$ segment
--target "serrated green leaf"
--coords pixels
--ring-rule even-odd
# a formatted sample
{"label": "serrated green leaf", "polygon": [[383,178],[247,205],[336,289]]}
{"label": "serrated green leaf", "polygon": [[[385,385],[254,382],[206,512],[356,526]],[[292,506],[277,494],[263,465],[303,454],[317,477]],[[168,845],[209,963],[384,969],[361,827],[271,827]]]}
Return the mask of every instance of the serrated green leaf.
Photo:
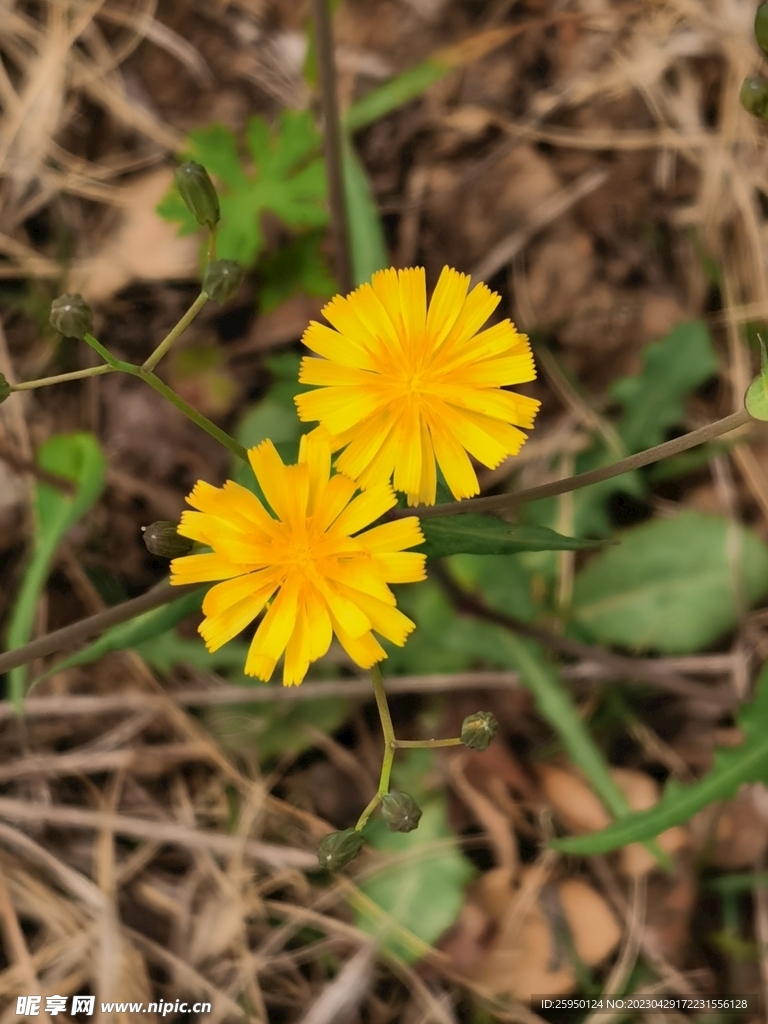
{"label": "serrated green leaf", "polygon": [[617,427],[629,453],[642,451],[664,441],[668,429],[684,421],[685,415],[684,403],[689,394],[717,372],[718,364],[710,336],[704,324],[698,320],[678,325],[660,341],[646,346],[643,357],[643,369],[638,377],[629,377],[618,380],[608,389],[611,396],[622,404],[624,411]]}
{"label": "serrated green leaf", "polygon": [[666,654],[682,654],[700,650],[737,623],[737,604],[733,592],[729,536],[734,536],[740,546],[738,565],[747,603],[753,604],[768,592],[768,548],[754,533],[718,517],[685,511],[674,519],[651,521],[621,534],[621,544],[596,556],[576,577],[572,605],[573,621],[594,640],[638,650],[654,649]]}
{"label": "serrated green leaf", "polygon": [[[196,160],[219,180],[221,219],[217,234],[217,253],[219,258],[233,260],[250,267],[263,249],[262,213],[271,211],[290,228],[316,227],[327,224],[328,218],[325,202],[327,187],[323,160],[319,157],[320,137],[308,112],[284,111],[275,132],[262,118],[251,117],[246,132],[246,143],[256,166],[252,172],[247,171],[240,156],[237,140],[229,129],[217,124],[193,131],[188,138],[188,151],[183,156]],[[190,233],[190,215],[179,208],[172,192],[162,200],[157,209],[160,215],[181,225],[181,234]]]}
{"label": "serrated green leaf", "polygon": [[455,516],[423,519],[420,524],[426,541],[416,549],[426,553],[428,558],[433,559],[455,554],[497,555],[536,551],[579,550],[599,546],[601,542],[563,536],[550,529],[540,526],[515,526],[491,516],[466,514]]}
{"label": "serrated green leaf", "polygon": [[[33,552],[11,614],[6,637],[8,651],[23,646],[29,639],[39,598],[44,588],[55,552],[68,530],[95,504],[103,490],[106,464],[97,440],[90,433],[74,433],[54,436],[43,445],[37,455],[38,464],[44,469],[72,480],[75,485],[75,494],[68,494],[40,481],[36,484],[34,501],[35,525]],[[10,695],[15,707],[20,710],[26,685],[28,666],[21,666],[10,671]]]}
{"label": "serrated green leaf", "polygon": [[384,853],[407,854],[406,858],[384,866],[359,885],[365,901],[353,901],[357,927],[368,933],[379,936],[383,944],[408,962],[416,961],[422,952],[391,928],[392,920],[430,947],[455,921],[464,902],[464,889],[476,871],[462,854],[448,821],[444,794],[424,794],[422,780],[434,762],[432,751],[412,751],[397,765],[393,774],[397,787],[412,794],[423,811],[417,830],[407,834],[391,832],[379,817],[371,821],[364,832],[366,842]]}
{"label": "serrated green leaf", "polygon": [[199,160],[210,174],[214,175],[232,190],[238,191],[247,188],[249,183],[242,166],[236,138],[230,130],[221,124],[214,124],[190,132],[188,139],[192,151],[204,159]]}
{"label": "serrated green leaf", "polygon": [[736,720],[745,737],[739,747],[716,750],[713,768],[692,785],[682,785],[672,780],[666,786],[660,801],[651,809],[629,815],[600,832],[556,840],[550,845],[564,852],[576,854],[592,854],[605,853],[634,842],[647,840],[676,825],[686,822],[696,813],[713,802],[730,798],[736,794],[740,786],[746,783],[768,781],[768,670],[768,663],[763,669],[757,682],[754,699],[742,707]]}

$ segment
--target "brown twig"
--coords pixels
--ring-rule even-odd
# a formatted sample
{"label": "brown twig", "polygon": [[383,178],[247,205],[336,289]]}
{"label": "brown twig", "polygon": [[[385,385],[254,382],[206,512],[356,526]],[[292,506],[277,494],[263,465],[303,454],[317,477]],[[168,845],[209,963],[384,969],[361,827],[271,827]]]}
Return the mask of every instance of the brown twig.
{"label": "brown twig", "polygon": [[336,244],[336,271],[339,288],[344,295],[350,292],[354,286],[352,270],[344,180],[342,131],[339,113],[332,22],[327,0],[312,0],[312,9],[318,77],[320,89],[320,106],[323,118],[324,153],[328,180],[330,213]]}
{"label": "brown twig", "polygon": [[23,646],[0,655],[0,674],[7,672],[11,669],[75,645],[104,631],[110,627],[127,621],[142,613],[164,605],[188,592],[190,587],[171,587],[167,581],[163,581],[146,593],[43,636]]}
{"label": "brown twig", "polygon": [[[28,697],[23,707],[26,719],[41,718],[93,716],[167,708],[169,700],[179,707],[199,707],[272,703],[341,697],[369,699],[372,693],[370,679],[308,681],[300,689],[258,685],[248,689],[235,685],[183,688],[160,696],[137,691],[116,694]],[[418,676],[400,676],[385,679],[385,689],[389,696],[417,693],[445,693],[478,689],[497,690],[516,689],[520,684],[519,672],[509,670],[492,670]],[[713,655],[687,658],[621,659],[630,678],[639,678],[661,689],[670,689],[676,693],[677,674],[681,672],[713,676],[730,673],[732,662],[731,655]],[[618,671],[614,660],[607,664],[591,660],[584,660],[560,667],[560,674],[567,680],[595,683],[616,677]],[[721,698],[725,704],[726,692],[688,682],[686,696],[704,703]],[[9,701],[0,701],[0,722],[12,719],[16,711]]]}
{"label": "brown twig", "polygon": [[154,840],[227,856],[240,851],[247,856],[267,866],[275,868],[293,867],[298,869],[317,868],[317,860],[314,854],[297,849],[188,827],[172,822],[149,820],[72,806],[46,805],[0,796],[0,818],[17,822],[43,822],[47,824],[95,831],[106,828],[118,835]]}

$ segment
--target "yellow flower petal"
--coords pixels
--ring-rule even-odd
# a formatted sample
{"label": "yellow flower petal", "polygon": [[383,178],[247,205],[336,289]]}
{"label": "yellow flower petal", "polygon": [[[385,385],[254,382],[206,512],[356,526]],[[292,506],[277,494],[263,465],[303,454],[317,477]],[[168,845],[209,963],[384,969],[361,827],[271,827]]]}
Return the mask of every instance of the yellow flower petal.
{"label": "yellow flower petal", "polygon": [[377,526],[359,535],[356,539],[370,552],[395,552],[405,548],[419,545],[424,542],[424,537],[418,518],[412,516]]}
{"label": "yellow flower petal", "polygon": [[283,654],[283,684],[298,685],[312,662],[327,653],[334,632],[357,663],[366,668],[386,655],[370,630],[375,629],[400,644],[413,626],[396,608],[395,598],[387,583],[422,579],[424,556],[401,549],[423,541],[417,519],[411,518],[364,530],[396,501],[390,486],[383,483],[355,497],[356,483],[347,477],[330,473],[332,438],[322,426],[302,439],[298,464],[286,467],[269,440],[251,450],[249,458],[275,517],[250,492],[229,480],[221,489],[199,481],[189,498],[197,510],[185,513],[181,530],[214,550],[172,560],[172,583],[220,581],[205,594],[200,632],[209,650],[217,650],[264,613],[251,641],[244,672],[268,681]]}
{"label": "yellow flower petal", "polygon": [[183,585],[220,580],[226,580],[241,574],[243,570],[242,565],[235,564],[216,553],[205,553],[183,556],[172,560],[170,564],[171,576],[170,581],[172,585]]}
{"label": "yellow flower petal", "polygon": [[386,653],[370,631],[364,633],[358,637],[351,637],[338,622],[334,621],[334,630],[343,648],[356,664],[363,668],[368,668],[387,657]]}
{"label": "yellow flower petal", "polygon": [[[437,465],[441,466],[455,498],[478,494],[477,478],[468,456],[492,466],[518,451],[526,436],[514,427],[532,427],[539,402],[500,389],[536,378],[529,342],[508,320],[481,330],[497,307],[500,297],[481,283],[468,292],[469,277],[445,267],[428,307],[423,268],[377,271],[370,284],[330,303],[323,313],[337,332],[314,330],[307,336],[307,345],[321,357],[303,360],[302,380],[316,388],[295,397],[301,420],[319,422],[330,433],[332,451],[342,450],[335,465],[366,489],[392,479],[396,489],[405,492],[409,505],[436,501]],[[348,350],[353,343],[365,358]],[[492,420],[502,425],[491,429],[487,423]]]}
{"label": "yellow flower petal", "polygon": [[352,501],[333,523],[333,531],[346,534],[353,535],[364,528],[391,508],[396,504],[396,499],[390,485],[379,485],[364,492]]}
{"label": "yellow flower petal", "polygon": [[445,339],[460,315],[467,293],[470,280],[469,275],[461,274],[451,268],[444,267],[439,278],[428,309],[426,331],[431,341],[433,352],[437,350]]}

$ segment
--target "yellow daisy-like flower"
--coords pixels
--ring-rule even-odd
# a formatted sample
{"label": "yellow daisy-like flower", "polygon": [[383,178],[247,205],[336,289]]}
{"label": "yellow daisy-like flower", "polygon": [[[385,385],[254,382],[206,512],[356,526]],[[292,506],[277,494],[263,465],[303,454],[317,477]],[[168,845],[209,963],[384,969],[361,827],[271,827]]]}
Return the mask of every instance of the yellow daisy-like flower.
{"label": "yellow daisy-like flower", "polygon": [[202,607],[205,618],[198,629],[212,652],[236,636],[268,606],[251,644],[245,666],[245,673],[269,681],[279,658],[285,653],[283,685],[301,684],[310,664],[327,653],[334,632],[353,661],[366,669],[387,656],[371,630],[401,646],[415,624],[396,608],[395,598],[387,584],[419,581],[425,577],[425,555],[402,550],[424,542],[417,517],[405,518],[360,532],[397,503],[391,486],[382,484],[353,497],[357,484],[343,475],[330,476],[330,443],[322,430],[302,438],[298,465],[285,466],[269,439],[248,452],[250,463],[275,518],[252,492],[230,480],[220,489],[200,480],[186,500],[196,511],[184,511],[178,533],[210,547],[213,551],[176,558],[171,562],[171,584],[219,581],[205,596]]}
{"label": "yellow daisy-like flower", "polygon": [[333,451],[345,448],[335,465],[365,488],[394,477],[394,489],[405,492],[409,505],[436,502],[436,461],[457,500],[479,493],[478,479],[469,456],[493,469],[508,456],[518,453],[527,436],[517,427],[532,427],[539,401],[504,390],[504,386],[534,380],[536,373],[527,336],[519,334],[508,319],[480,332],[501,298],[482,283],[468,292],[470,277],[445,267],[427,307],[424,268],[382,270],[347,297],[337,296],[321,311],[334,329],[313,321],[303,336],[304,345],[323,358],[303,358],[299,381],[320,387],[296,397],[300,419],[319,422],[331,435]]}

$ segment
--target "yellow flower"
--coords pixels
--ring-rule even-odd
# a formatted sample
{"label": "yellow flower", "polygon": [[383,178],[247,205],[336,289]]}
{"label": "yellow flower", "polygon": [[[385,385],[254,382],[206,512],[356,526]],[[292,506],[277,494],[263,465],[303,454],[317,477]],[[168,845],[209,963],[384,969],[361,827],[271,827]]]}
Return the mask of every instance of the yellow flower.
{"label": "yellow flower", "polygon": [[335,330],[313,321],[303,336],[304,345],[323,358],[303,358],[299,381],[321,387],[296,397],[300,418],[305,421],[319,420],[331,435],[332,450],[345,449],[335,466],[365,487],[393,478],[395,489],[406,493],[409,505],[436,502],[436,460],[455,498],[460,499],[479,493],[477,477],[469,456],[493,469],[509,455],[518,453],[527,436],[516,426],[532,427],[539,401],[501,389],[506,385],[534,380],[535,370],[529,342],[507,319],[479,333],[501,298],[480,283],[468,293],[470,277],[445,267],[427,309],[424,268],[380,271],[348,297],[337,296],[321,311]]}
{"label": "yellow flower", "polygon": [[311,663],[326,654],[334,632],[351,658],[365,669],[387,656],[371,630],[401,646],[415,625],[398,608],[388,584],[423,580],[425,555],[401,550],[424,542],[417,517],[404,518],[360,532],[397,503],[390,485],[380,484],[353,498],[357,486],[350,478],[330,473],[331,453],[327,435],[319,429],[302,438],[298,465],[285,466],[269,439],[248,452],[251,466],[275,517],[252,492],[230,480],[221,489],[199,480],[186,501],[197,511],[184,511],[178,533],[211,548],[211,552],[176,558],[171,562],[171,583],[176,585],[223,580],[207,592],[202,607],[205,618],[199,628],[209,651],[215,651],[238,634],[268,606],[251,643],[244,672],[269,681],[279,657],[285,652],[283,685],[299,685]]}

